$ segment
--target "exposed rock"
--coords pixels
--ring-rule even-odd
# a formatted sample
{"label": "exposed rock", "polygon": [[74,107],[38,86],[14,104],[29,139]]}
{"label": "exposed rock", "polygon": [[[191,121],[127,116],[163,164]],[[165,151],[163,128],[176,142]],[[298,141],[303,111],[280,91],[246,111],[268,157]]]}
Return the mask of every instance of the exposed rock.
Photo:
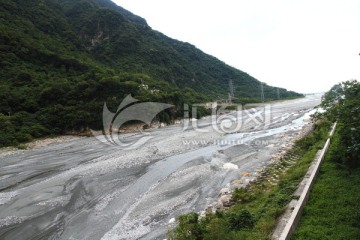
{"label": "exposed rock", "polygon": [[230,163],[225,163],[223,166],[224,169],[238,169],[239,167],[237,165]]}
{"label": "exposed rock", "polygon": [[238,180],[234,180],[230,183],[233,185],[239,185],[243,183],[242,181],[237,179]]}
{"label": "exposed rock", "polygon": [[230,189],[228,188],[224,188],[220,190],[219,196],[227,195],[231,193]]}
{"label": "exposed rock", "polygon": [[219,200],[219,204],[221,204],[221,206],[226,207],[232,206],[231,205],[231,196],[229,195],[224,195],[222,196],[221,196]]}

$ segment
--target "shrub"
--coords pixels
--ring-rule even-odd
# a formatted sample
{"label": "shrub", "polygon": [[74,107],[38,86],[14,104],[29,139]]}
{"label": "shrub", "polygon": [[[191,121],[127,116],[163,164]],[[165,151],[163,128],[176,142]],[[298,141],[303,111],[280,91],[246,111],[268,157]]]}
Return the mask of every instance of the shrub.
{"label": "shrub", "polygon": [[235,189],[233,194],[232,196],[235,201],[239,201],[243,202],[243,203],[252,201],[254,199],[254,195],[250,192],[249,192],[247,188],[239,188]]}
{"label": "shrub", "polygon": [[254,226],[255,222],[254,216],[247,210],[245,209],[243,209],[237,212],[234,211],[226,213],[226,215],[225,215],[229,225],[229,228],[232,230],[236,230],[236,231],[247,228],[251,228]]}
{"label": "shrub", "polygon": [[171,231],[168,232],[169,237],[170,239],[187,240],[195,240],[202,239],[202,235],[203,233],[199,223],[198,218],[199,217],[197,213],[191,212],[191,213],[180,215],[177,220],[179,223],[178,227],[177,227]]}

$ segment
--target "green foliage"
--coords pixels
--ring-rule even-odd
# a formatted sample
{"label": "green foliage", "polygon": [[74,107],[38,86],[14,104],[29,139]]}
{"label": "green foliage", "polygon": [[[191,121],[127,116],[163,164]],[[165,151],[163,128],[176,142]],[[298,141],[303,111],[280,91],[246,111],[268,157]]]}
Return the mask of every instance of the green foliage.
{"label": "green foliage", "polygon": [[323,146],[320,144],[323,142],[319,141],[325,138],[323,137],[327,137],[328,131],[332,125],[331,121],[326,120],[322,120],[322,121],[314,123],[314,130],[313,134],[309,135],[308,135],[297,141],[297,147],[301,149],[310,149],[314,147],[314,145],[318,143],[317,147],[316,145],[315,147],[320,150]]}
{"label": "green foliage", "polygon": [[360,172],[358,168],[350,172],[348,168],[341,167],[339,164],[339,149],[340,129],[338,129],[332,139],[329,150],[326,155],[323,163],[321,167],[319,176],[311,191],[307,205],[306,205],[299,225],[292,239],[297,240],[304,239],[360,239],[359,205],[360,201]]}
{"label": "green foliage", "polygon": [[192,212],[187,214],[182,215],[177,219],[179,223],[178,227],[172,232],[170,232],[170,239],[176,236],[176,239],[183,240],[188,240],[186,239],[195,240],[202,239],[203,237],[203,230],[201,229],[201,225],[199,224],[198,217],[199,217],[197,213]]}
{"label": "green foliage", "polygon": [[338,122],[337,128],[334,135],[331,139],[331,143],[320,170],[319,176],[310,194],[309,200],[306,206],[298,228],[292,239],[360,239],[359,211],[360,193],[358,185],[360,184],[360,173],[359,169],[360,163],[360,130],[359,126],[360,116],[360,83],[356,81],[348,81],[336,85],[328,92],[323,96],[322,107],[327,111],[316,117]]}
{"label": "green foliage", "polygon": [[351,168],[355,168],[360,167],[360,94],[360,83],[354,80],[350,81],[346,81],[336,85],[328,92],[325,95],[322,102],[322,106],[326,111],[321,117],[325,117],[333,121],[337,121],[339,125],[339,139],[335,139],[338,143],[337,148],[332,151],[337,151],[337,153],[333,153],[338,156],[337,161],[345,164]]}
{"label": "green foliage", "polygon": [[[278,171],[279,165],[283,166],[287,166],[286,160],[277,165],[271,165],[267,167],[268,176],[272,176],[276,174],[280,175],[280,180],[278,184],[274,186],[269,183],[266,178],[262,182],[250,185],[246,188],[236,189],[233,194],[234,205],[225,211],[218,211],[214,214],[208,213],[205,217],[200,220],[195,221],[198,217],[197,213],[192,213],[180,216],[178,219],[179,225],[168,232],[170,239],[183,239],[187,238],[194,239],[249,239],[253,240],[264,239],[269,239],[272,232],[278,219],[284,211],[286,206],[291,201],[292,196],[300,182],[306,173],[318,150],[319,146],[323,146],[328,136],[330,124],[327,120],[316,124],[313,132],[308,136],[297,142],[294,148],[285,158],[295,155],[301,157],[293,167],[289,166],[289,169],[284,173]],[[185,221],[183,220],[189,218],[191,215],[191,221]],[[196,232],[196,236],[189,233]]]}
{"label": "green foliage", "polygon": [[[183,104],[203,103],[214,99],[227,97],[229,78],[233,80],[236,89],[241,89],[236,93],[240,98],[256,99],[260,96],[258,92],[259,82],[247,74],[231,67],[189,44],[173,40],[151,29],[143,19],[117,6],[109,0],[1,0],[0,5],[0,102],[1,124],[7,125],[1,129],[0,146],[15,145],[19,142],[51,134],[60,134],[92,128],[97,129],[102,128],[101,115],[104,102],[114,111],[123,98],[129,94],[142,101],[155,101],[173,104],[175,107],[158,116],[159,121],[170,122],[183,115],[182,108]],[[268,99],[273,98],[275,88],[265,85],[265,91]],[[281,91],[283,97],[300,95],[283,89]],[[208,114],[207,110],[200,109],[198,117]],[[17,116],[21,112],[26,112],[20,122]],[[10,114],[10,119],[3,118]]]}
{"label": "green foliage", "polygon": [[229,225],[229,228],[232,230],[238,231],[242,229],[250,229],[254,227],[255,221],[254,217],[248,210],[244,209],[241,210],[237,212],[227,212],[225,215]]}
{"label": "green foliage", "polygon": [[234,190],[233,195],[233,199],[236,201],[244,202],[243,203],[252,201],[254,198],[255,197],[253,192],[250,192],[248,188],[238,188]]}
{"label": "green foliage", "polygon": [[221,218],[213,218],[206,227],[206,233],[203,239],[206,240],[229,240],[234,239],[230,233],[229,235],[229,230],[227,221],[225,219]]}

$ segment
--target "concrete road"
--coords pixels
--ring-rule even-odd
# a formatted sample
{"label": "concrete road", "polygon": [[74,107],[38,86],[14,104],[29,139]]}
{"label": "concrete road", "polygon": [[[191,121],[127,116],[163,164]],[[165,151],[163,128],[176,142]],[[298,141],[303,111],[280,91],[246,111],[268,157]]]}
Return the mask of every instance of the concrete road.
{"label": "concrete road", "polygon": [[[320,102],[320,96],[309,96],[302,99],[274,103],[269,106],[221,116],[222,120],[209,117],[191,123],[185,130],[183,124],[169,126],[147,132],[152,138],[136,149],[125,150],[120,147],[103,144],[95,138],[83,138],[24,151],[20,151],[0,157],[0,239],[165,239],[166,230],[170,228],[169,220],[187,211],[201,211],[209,204],[217,200],[220,189],[239,177],[244,171],[253,173],[270,163],[271,157],[284,143],[277,135],[295,133],[308,123],[309,111]],[[135,134],[121,135],[129,141],[141,141],[143,135]],[[234,122],[241,123],[240,128],[234,127]]]}

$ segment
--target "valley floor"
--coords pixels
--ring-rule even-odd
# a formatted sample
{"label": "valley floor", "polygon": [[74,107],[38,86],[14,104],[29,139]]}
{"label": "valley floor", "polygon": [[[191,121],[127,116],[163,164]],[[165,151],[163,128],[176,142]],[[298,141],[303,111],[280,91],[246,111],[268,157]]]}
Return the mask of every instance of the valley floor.
{"label": "valley floor", "polygon": [[[45,238],[68,239],[163,239],[167,229],[172,227],[168,220],[190,211],[202,211],[208,205],[218,200],[219,191],[247,172],[249,182],[260,171],[272,161],[273,155],[284,149],[292,138],[299,134],[304,127],[310,123],[306,121],[312,108],[320,103],[320,96],[304,98],[271,104],[270,125],[265,128],[260,122],[262,117],[249,110],[241,115],[242,126],[241,130],[226,134],[213,129],[221,127],[218,122],[210,118],[204,118],[195,122],[200,129],[196,130],[193,125],[186,129],[181,124],[148,131],[150,139],[138,148],[124,150],[116,146],[106,145],[94,138],[81,138],[28,150],[17,151],[0,157],[0,239],[41,239]],[[123,134],[129,141],[142,139],[142,136],[136,133]]]}

